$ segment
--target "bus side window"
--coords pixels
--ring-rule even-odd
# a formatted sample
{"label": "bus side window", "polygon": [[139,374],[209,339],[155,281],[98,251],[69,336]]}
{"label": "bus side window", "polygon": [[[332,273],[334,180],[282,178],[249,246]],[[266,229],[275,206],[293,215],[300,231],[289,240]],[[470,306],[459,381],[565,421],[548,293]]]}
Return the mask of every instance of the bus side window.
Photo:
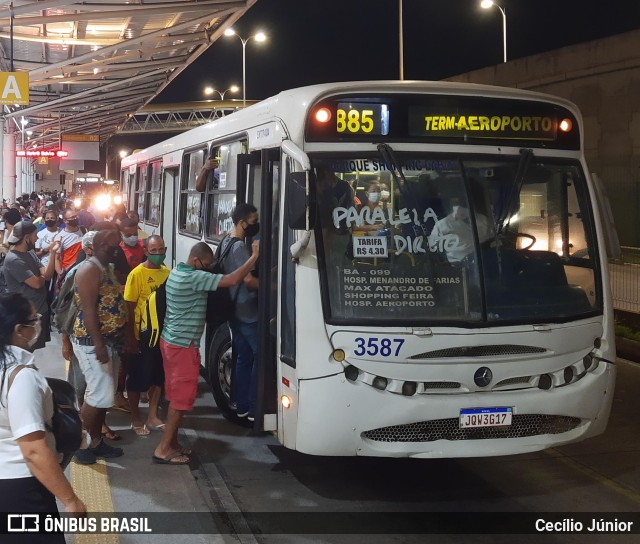
{"label": "bus side window", "polygon": [[196,191],[195,187],[197,176],[204,162],[206,147],[188,152],[184,154],[182,172],[180,181],[179,224],[179,230],[188,234],[195,235],[200,235],[202,231],[200,214],[202,194]]}

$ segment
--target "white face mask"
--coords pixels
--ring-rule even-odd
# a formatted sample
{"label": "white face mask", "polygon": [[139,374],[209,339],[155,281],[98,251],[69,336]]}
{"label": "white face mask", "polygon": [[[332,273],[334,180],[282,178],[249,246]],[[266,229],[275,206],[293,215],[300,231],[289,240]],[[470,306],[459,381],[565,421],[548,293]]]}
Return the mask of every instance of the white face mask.
{"label": "white face mask", "polygon": [[132,247],[136,246],[138,242],[138,237],[137,235],[133,235],[128,237],[123,237],[123,240],[126,245]]}
{"label": "white face mask", "polygon": [[384,199],[388,200],[390,196],[390,192],[385,190],[382,190],[380,194],[382,199],[384,200]]}
{"label": "white face mask", "polygon": [[372,193],[368,193],[367,197],[370,202],[376,203],[379,201],[380,193],[376,192],[370,192]]}
{"label": "white face mask", "polygon": [[[29,348],[33,347],[36,343],[41,333],[41,325],[40,320],[37,320],[35,324],[33,325],[22,325],[25,326],[34,328],[35,334],[30,340],[27,340],[27,344]],[[23,335],[19,335],[21,336],[26,339]]]}
{"label": "white face mask", "polygon": [[32,348],[34,344],[35,345],[38,340],[41,333],[41,325],[40,321],[37,321],[34,326],[35,331],[35,335],[32,339],[28,341],[28,346]]}

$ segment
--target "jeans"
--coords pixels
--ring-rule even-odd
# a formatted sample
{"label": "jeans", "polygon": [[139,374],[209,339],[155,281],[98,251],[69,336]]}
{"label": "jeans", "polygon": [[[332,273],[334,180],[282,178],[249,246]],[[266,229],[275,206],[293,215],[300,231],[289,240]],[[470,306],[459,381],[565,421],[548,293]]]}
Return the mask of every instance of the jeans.
{"label": "jeans", "polygon": [[232,333],[233,345],[236,356],[235,373],[235,399],[238,413],[246,413],[255,414],[256,397],[257,393],[256,368],[258,323],[244,323],[237,320],[232,320],[230,324]]}

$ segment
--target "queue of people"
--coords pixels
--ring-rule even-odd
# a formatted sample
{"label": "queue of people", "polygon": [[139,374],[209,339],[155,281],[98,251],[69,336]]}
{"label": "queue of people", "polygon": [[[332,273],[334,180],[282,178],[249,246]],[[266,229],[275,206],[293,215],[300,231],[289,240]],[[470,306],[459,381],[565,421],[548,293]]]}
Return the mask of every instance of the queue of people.
{"label": "queue of people", "polygon": [[[57,462],[52,434],[48,431],[53,409],[51,389],[34,365],[37,353],[52,337],[51,303],[64,281],[72,281],[76,311],[71,334],[61,335],[62,355],[69,363],[68,379],[76,389],[83,427],[91,438],[86,448],[77,451],[74,462],[91,465],[98,459],[124,456],[126,450],[108,443],[119,438],[106,424],[107,411],[114,408],[121,360],[129,362],[124,374],[127,409],[131,414],[131,431],[139,438],[152,436],[152,431],[162,432],[151,461],[158,464],[189,464],[191,452],[179,444],[178,432],[184,416],[194,405],[200,368],[199,346],[205,323],[208,290],[237,287],[237,319],[231,324],[239,354],[238,416],[251,418],[255,410],[256,305],[257,278],[252,273],[259,255],[259,241],[247,246],[246,239],[257,234],[259,227],[256,208],[240,204],[234,218],[234,246],[222,275],[210,272],[215,259],[210,246],[201,242],[194,245],[186,262],[171,270],[165,266],[166,247],[163,239],[155,234],[142,240],[135,215],[122,217],[123,209],[113,213],[111,220],[91,224],[86,232],[80,225],[79,212],[73,208],[39,207],[40,230],[31,214],[27,220],[16,207],[4,211],[6,255],[1,269],[7,285],[0,297],[0,511],[56,512],[56,497],[70,514],[87,511],[83,503],[78,499]],[[140,321],[148,296],[166,281],[167,311],[159,346],[152,348],[140,342]],[[149,407],[145,418],[140,410],[141,395],[148,394]],[[168,404],[165,422],[161,416],[160,404],[163,392]]]}

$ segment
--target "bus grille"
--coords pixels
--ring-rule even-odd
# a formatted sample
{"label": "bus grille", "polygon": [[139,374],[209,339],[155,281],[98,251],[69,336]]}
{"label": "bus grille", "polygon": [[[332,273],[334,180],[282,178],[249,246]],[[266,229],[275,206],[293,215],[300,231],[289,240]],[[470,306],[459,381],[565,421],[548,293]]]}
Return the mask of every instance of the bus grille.
{"label": "bus grille", "polygon": [[520,377],[509,378],[501,381],[494,386],[494,389],[500,387],[504,387],[512,385],[528,385],[531,380],[531,376],[522,376]]}
{"label": "bus grille", "polygon": [[459,429],[459,418],[454,418],[419,422],[408,424],[385,427],[363,432],[362,436],[367,439],[379,442],[430,442],[440,440],[470,440],[516,438],[548,434],[560,434],[576,428],[581,422],[580,418],[566,416],[535,414],[527,414],[525,415],[514,415],[510,426],[469,429]]}
{"label": "bus grille", "polygon": [[458,382],[436,381],[430,382],[424,382],[424,386],[425,390],[432,389],[459,389],[462,385]]}
{"label": "bus grille", "polygon": [[472,346],[442,349],[423,353],[410,356],[409,359],[426,359],[449,358],[478,357],[502,356],[542,353],[547,350],[542,347],[514,345],[487,345],[483,346]]}

